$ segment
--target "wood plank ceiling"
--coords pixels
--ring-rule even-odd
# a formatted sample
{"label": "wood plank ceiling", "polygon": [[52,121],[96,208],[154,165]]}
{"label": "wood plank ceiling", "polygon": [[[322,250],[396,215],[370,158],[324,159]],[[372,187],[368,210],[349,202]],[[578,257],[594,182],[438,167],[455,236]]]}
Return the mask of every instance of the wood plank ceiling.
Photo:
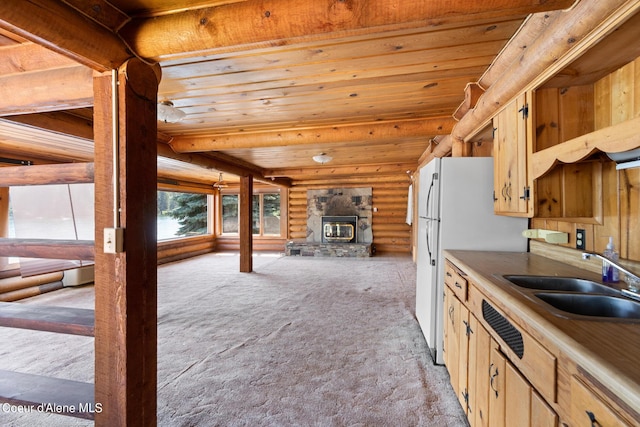
{"label": "wood plank ceiling", "polygon": [[[393,1],[333,0],[311,1],[118,0],[87,2],[80,0],[23,2],[6,0],[0,10],[0,156],[37,158],[43,161],[86,161],[92,158],[92,70],[104,71],[131,51],[148,61],[159,63],[163,73],[157,100],[168,100],[187,114],[180,123],[159,123],[159,176],[209,184],[217,180],[219,171],[235,175],[251,173],[260,180],[321,178],[413,170],[434,136],[449,134],[455,122],[452,115],[463,101],[466,83],[477,82],[529,14],[571,6],[571,1],[490,0]],[[311,156],[325,152],[334,159],[326,165],[317,165]]]}

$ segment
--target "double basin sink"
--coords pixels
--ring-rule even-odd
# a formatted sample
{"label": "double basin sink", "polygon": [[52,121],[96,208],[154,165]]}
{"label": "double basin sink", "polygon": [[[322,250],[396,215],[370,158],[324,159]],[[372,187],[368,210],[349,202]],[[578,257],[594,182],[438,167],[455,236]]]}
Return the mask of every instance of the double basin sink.
{"label": "double basin sink", "polygon": [[533,291],[534,296],[562,312],[569,313],[576,315],[631,320],[635,319],[640,322],[640,302],[621,296],[621,291],[590,280],[568,277],[519,275],[506,275],[502,277],[521,288],[525,288]]}

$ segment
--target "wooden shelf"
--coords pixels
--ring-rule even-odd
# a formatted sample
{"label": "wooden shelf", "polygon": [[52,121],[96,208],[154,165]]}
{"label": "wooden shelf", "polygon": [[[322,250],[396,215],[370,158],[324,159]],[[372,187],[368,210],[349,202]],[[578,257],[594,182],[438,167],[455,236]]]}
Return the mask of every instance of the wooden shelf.
{"label": "wooden shelf", "polygon": [[95,259],[94,240],[70,240],[36,239],[0,238],[0,256],[5,256],[36,258],[79,260],[85,260],[90,261]]}
{"label": "wooden shelf", "polygon": [[77,308],[32,305],[30,304],[0,302],[0,326],[35,330],[86,336],[94,336],[94,310]]}
{"label": "wooden shelf", "polygon": [[580,136],[537,152],[533,153],[531,162],[532,167],[533,179],[539,178],[552,169],[557,162],[567,163],[575,163],[589,156],[597,150],[604,152],[623,152],[640,147],[640,134],[637,130],[640,126],[640,116],[633,119]]}
{"label": "wooden shelf", "polygon": [[5,402],[14,405],[21,405],[34,412],[50,412],[62,415],[92,420],[94,419],[95,404],[94,399],[94,384],[37,375],[0,370],[0,402]]}

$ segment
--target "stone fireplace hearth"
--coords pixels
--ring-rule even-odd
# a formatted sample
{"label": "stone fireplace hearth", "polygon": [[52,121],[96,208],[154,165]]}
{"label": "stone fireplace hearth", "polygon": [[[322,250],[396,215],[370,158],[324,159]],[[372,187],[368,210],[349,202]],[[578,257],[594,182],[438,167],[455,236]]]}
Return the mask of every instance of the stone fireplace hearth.
{"label": "stone fireplace hearth", "polygon": [[340,189],[308,190],[307,195],[307,239],[287,242],[285,254],[305,256],[366,257],[371,256],[373,236],[371,228],[372,218],[372,188],[346,188]]}

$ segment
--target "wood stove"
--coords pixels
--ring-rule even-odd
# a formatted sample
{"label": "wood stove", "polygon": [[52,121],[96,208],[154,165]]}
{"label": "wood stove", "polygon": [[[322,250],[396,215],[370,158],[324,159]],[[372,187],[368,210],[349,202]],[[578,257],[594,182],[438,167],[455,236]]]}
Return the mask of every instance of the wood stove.
{"label": "wood stove", "polygon": [[357,228],[358,216],[322,216],[322,243],[355,243],[357,240]]}

